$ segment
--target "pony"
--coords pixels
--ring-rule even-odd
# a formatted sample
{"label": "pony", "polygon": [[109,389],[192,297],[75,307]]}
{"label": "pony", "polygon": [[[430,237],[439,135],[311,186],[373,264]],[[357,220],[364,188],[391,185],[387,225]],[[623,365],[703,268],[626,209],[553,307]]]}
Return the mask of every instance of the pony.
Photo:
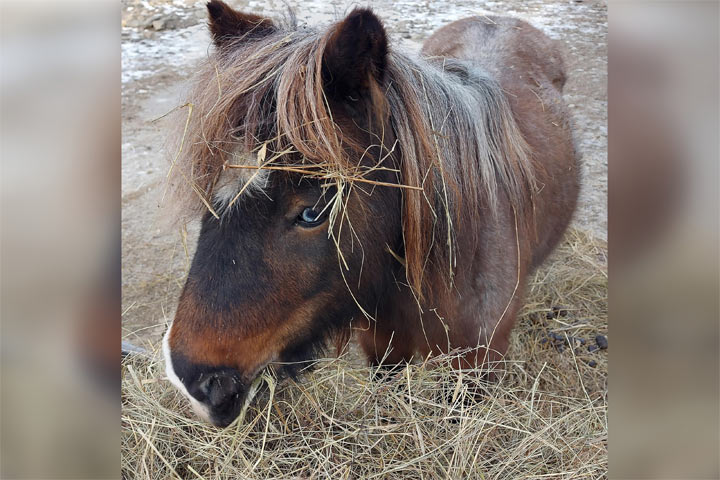
{"label": "pony", "polygon": [[201,224],[196,248],[173,320],[162,342],[167,374],[200,416],[218,426],[227,426],[238,416],[251,384],[269,364],[283,375],[296,375],[335,340],[340,345],[354,335],[371,365],[399,365],[415,358],[461,351],[452,363],[457,369],[481,367],[488,372],[504,356],[523,296],[527,276],[544,260],[560,240],[573,215],[579,190],[578,156],[561,92],[566,78],[560,47],[533,26],[513,18],[472,16],[439,29],[425,43],[419,57],[391,47],[382,21],[369,9],[356,9],[324,29],[299,26],[293,18],[279,21],[235,10],[218,0],[207,3],[213,47],[205,64],[200,67],[178,125],[178,143],[171,162],[174,203]]}

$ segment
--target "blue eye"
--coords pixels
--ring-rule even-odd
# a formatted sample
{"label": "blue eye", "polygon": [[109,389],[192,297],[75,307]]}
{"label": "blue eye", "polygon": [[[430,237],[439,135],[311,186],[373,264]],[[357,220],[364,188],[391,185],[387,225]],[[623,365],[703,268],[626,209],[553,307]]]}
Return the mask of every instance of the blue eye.
{"label": "blue eye", "polygon": [[320,223],[321,217],[320,219],[320,214],[321,213],[310,207],[306,207],[298,217],[298,221],[301,225],[308,226],[313,226]]}

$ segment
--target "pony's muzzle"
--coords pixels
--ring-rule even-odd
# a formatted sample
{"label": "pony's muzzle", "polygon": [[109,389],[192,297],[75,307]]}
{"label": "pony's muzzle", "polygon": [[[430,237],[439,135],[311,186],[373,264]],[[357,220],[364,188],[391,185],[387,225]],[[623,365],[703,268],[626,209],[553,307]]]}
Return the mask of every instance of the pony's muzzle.
{"label": "pony's muzzle", "polygon": [[245,385],[241,380],[240,372],[231,368],[227,368],[218,371],[202,374],[195,380],[187,385],[188,393],[205,407],[207,420],[219,427],[226,427],[237,417],[241,410],[247,390]]}
{"label": "pony's muzzle", "polygon": [[227,366],[211,366],[193,361],[178,351],[171,351],[170,340],[171,327],[163,337],[163,349],[166,373],[170,382],[182,392],[189,400],[192,407],[196,414],[205,420],[217,426],[224,427],[230,424],[240,413],[247,391],[242,374],[238,369]]}

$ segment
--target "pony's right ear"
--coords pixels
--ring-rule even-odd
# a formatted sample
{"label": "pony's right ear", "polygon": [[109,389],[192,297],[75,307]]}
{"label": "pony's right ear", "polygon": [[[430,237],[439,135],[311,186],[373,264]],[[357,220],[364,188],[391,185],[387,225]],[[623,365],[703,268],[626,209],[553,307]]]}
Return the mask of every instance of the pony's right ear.
{"label": "pony's right ear", "polygon": [[337,24],[327,42],[323,57],[323,66],[322,71],[326,92],[337,99],[343,99],[347,97],[358,98],[363,90],[367,89],[371,81],[382,83],[387,65],[388,45],[387,36],[381,21],[370,9],[354,9],[344,20]]}
{"label": "pony's right ear", "polygon": [[209,15],[209,26],[215,45],[221,47],[234,39],[241,37],[250,38],[258,38],[269,34],[275,31],[275,26],[271,19],[248,13],[238,12],[220,0],[212,0],[207,3],[207,7]]}

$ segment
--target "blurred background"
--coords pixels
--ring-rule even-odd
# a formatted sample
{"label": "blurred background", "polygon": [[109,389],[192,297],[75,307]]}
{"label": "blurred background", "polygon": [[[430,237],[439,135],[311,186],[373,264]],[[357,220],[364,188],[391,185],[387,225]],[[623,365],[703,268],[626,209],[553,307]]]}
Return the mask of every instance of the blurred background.
{"label": "blurred background", "polygon": [[720,279],[718,249],[719,153],[718,2],[610,2],[609,16],[609,320],[615,347],[609,361],[610,420],[609,425],[610,478],[720,478],[718,463],[719,442],[718,361]]}
{"label": "blurred background", "polygon": [[46,1],[2,1],[0,14],[2,97],[1,139],[2,175],[1,207],[2,225],[1,329],[1,444],[0,473],[3,478],[117,478],[119,441],[120,279],[120,113],[119,8],[115,1],[54,2]]}
{"label": "blurred background", "polygon": [[[5,478],[115,478],[119,477],[121,261],[121,92],[121,13],[119,2],[92,0],[82,2],[0,1],[1,80],[0,137],[0,267],[0,477]],[[608,234],[610,247],[610,331],[614,341],[610,361],[610,478],[719,478],[719,299],[720,294],[718,216],[719,107],[718,2],[609,2]],[[463,2],[463,8],[490,9],[495,2]]]}

